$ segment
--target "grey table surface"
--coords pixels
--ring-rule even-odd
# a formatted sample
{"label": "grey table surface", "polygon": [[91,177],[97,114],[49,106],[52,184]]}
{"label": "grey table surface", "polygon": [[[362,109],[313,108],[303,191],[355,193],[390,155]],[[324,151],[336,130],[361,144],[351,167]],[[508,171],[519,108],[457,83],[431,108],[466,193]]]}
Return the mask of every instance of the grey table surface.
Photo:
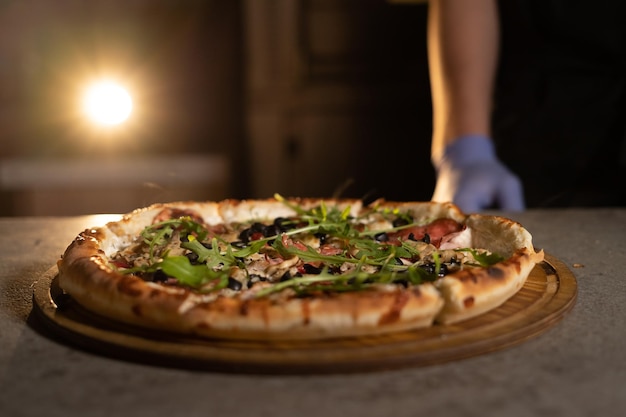
{"label": "grey table surface", "polygon": [[436,365],[366,373],[323,375],[244,375],[171,368],[130,362],[82,350],[48,334],[33,318],[32,284],[52,266],[75,235],[86,227],[96,226],[107,219],[102,216],[90,216],[51,218],[0,218],[0,416],[178,416],[382,416],[626,416],[626,209],[560,209],[556,210],[532,210],[507,216],[519,221],[532,232],[535,244],[567,265],[578,281],[578,297],[574,308],[556,325],[543,334],[512,347],[467,359]]}

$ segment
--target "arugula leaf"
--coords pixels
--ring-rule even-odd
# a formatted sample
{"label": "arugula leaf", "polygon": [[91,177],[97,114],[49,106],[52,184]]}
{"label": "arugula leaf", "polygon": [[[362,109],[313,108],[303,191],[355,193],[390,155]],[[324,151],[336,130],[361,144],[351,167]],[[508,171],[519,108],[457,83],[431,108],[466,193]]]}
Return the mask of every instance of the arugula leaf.
{"label": "arugula leaf", "polygon": [[432,256],[434,261],[435,267],[435,275],[439,275],[439,274],[441,270],[441,266],[442,262],[438,251],[433,251]]}
{"label": "arugula leaf", "polygon": [[406,272],[406,276],[409,282],[414,285],[418,285],[424,282],[433,282],[438,278],[438,274],[430,274],[424,269],[418,266],[410,266]]}
{"label": "arugula leaf", "polygon": [[292,246],[286,247],[281,239],[276,239],[272,245],[273,248],[277,250],[280,255],[286,258],[290,258],[297,255],[302,261],[307,262],[322,261],[331,264],[341,264],[345,262],[351,262],[355,263],[359,261],[345,256],[331,255],[325,255],[308,246],[306,250],[302,250]]}
{"label": "arugula leaf", "polygon": [[266,296],[273,293],[282,291],[288,288],[300,285],[307,284],[323,282],[327,282],[338,278],[338,276],[322,273],[323,274],[307,276],[295,278],[277,283],[271,286],[264,288],[256,293],[255,296],[258,298]]}
{"label": "arugula leaf", "polygon": [[199,240],[195,239],[190,239],[189,241],[181,243],[181,247],[185,248],[190,250],[198,256],[198,262],[203,263],[207,261],[207,260],[214,252],[213,248],[216,246],[211,245],[211,249],[204,246]]}
{"label": "arugula leaf", "polygon": [[149,246],[149,252],[150,258],[153,262],[159,247],[166,246],[173,236],[175,230],[180,230],[183,234],[191,236],[201,241],[205,239],[208,233],[204,226],[188,217],[181,217],[183,218],[170,219],[147,226],[141,233],[142,240]]}
{"label": "arugula leaf", "polygon": [[485,267],[493,265],[504,260],[505,258],[498,254],[485,252],[480,252],[475,249],[469,248],[464,248],[462,249],[457,249],[457,251],[465,251],[470,253],[480,266]]}
{"label": "arugula leaf", "polygon": [[208,267],[206,264],[192,265],[188,258],[184,256],[169,256],[164,258],[156,266],[160,268],[166,275],[173,277],[183,284],[193,287],[200,287],[212,281],[219,281],[212,289],[215,290],[223,288],[228,284],[228,279],[229,275],[227,271],[216,271]]}

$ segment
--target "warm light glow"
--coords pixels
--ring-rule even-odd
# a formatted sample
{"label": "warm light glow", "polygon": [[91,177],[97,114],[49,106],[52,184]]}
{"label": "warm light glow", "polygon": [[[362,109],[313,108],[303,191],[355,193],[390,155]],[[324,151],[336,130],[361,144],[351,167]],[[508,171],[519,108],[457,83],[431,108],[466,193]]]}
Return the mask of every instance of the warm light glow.
{"label": "warm light glow", "polygon": [[107,81],[103,81],[89,87],[85,95],[84,102],[84,109],[89,118],[100,124],[109,125],[116,125],[122,123],[130,116],[133,107],[133,103],[130,95],[124,88],[113,82]]}
{"label": "warm light glow", "polygon": [[119,221],[122,217],[122,215],[116,214],[100,214],[96,215],[91,215],[86,217],[85,221],[86,227],[100,227],[105,225],[110,222]]}

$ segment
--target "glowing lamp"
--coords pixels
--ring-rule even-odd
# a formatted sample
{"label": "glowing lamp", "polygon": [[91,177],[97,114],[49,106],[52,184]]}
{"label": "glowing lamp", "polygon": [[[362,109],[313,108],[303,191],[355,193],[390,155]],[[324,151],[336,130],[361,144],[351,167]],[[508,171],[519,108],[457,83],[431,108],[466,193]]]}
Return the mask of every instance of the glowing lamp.
{"label": "glowing lamp", "polygon": [[132,99],[128,92],[122,87],[114,82],[107,81],[103,81],[90,86],[87,90],[84,97],[84,111],[91,120],[99,124],[110,126],[117,125],[125,121],[131,114],[133,107]]}

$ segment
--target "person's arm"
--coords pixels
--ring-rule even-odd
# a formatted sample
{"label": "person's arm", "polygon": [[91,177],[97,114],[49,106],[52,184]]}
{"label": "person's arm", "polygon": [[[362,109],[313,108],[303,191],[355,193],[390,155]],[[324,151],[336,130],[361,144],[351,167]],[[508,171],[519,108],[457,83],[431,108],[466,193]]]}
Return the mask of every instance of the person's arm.
{"label": "person's arm", "polygon": [[433,197],[434,201],[453,201],[467,211],[477,211],[494,205],[509,210],[520,210],[524,208],[521,186],[518,179],[497,160],[491,137],[490,129],[493,91],[499,47],[499,21],[496,0],[431,0],[429,5],[428,28],[428,47],[433,110],[433,129],[431,157],[437,172],[437,185]]}
{"label": "person's arm", "polygon": [[493,83],[495,75],[499,43],[499,24],[495,0],[431,0],[429,7],[428,28],[428,49],[433,107],[433,133],[432,154],[435,159],[439,160],[446,145],[458,137],[466,135],[477,135],[490,136],[490,121],[492,106]]}

